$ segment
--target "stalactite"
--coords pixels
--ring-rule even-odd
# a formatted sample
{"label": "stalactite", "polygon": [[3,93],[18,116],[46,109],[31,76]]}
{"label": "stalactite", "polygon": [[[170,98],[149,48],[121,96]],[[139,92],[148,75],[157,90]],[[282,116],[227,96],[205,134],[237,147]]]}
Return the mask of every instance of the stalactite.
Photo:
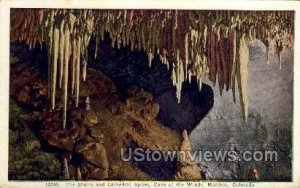
{"label": "stalactite", "polygon": [[76,70],[75,74],[76,86],[75,84],[76,88],[75,91],[76,99],[75,104],[77,108],[79,103],[79,98],[80,82],[80,62],[81,46],[81,38],[82,37],[78,36],[77,41],[77,53]]}
{"label": "stalactite", "polygon": [[248,113],[248,72],[249,52],[249,43],[247,39],[246,38],[245,34],[242,34],[242,35],[239,42],[240,43],[239,48],[239,58],[237,62],[237,77],[240,94],[240,101],[242,109],[242,112],[245,120],[247,121]]}
{"label": "stalactite", "polygon": [[282,54],[281,56],[283,49],[283,45],[281,41],[276,41],[276,51],[278,59],[279,64],[279,68],[281,71],[282,64],[281,66],[282,60]]}
{"label": "stalactite", "polygon": [[232,41],[233,39],[232,59],[232,67],[230,77],[230,88],[232,89],[233,99],[234,103],[236,100],[235,90],[236,74],[236,70],[237,54],[237,34],[236,29],[233,29],[233,37]]}
{"label": "stalactite", "polygon": [[60,90],[62,87],[63,73],[64,67],[63,69],[64,65],[64,61],[63,63],[64,56],[65,40],[64,27],[65,23],[64,19],[62,19],[60,25],[60,31],[59,48],[59,68],[60,66],[59,71],[59,86]]}
{"label": "stalactite", "polygon": [[[99,40],[104,40],[104,33],[108,32],[112,40],[112,46],[119,48],[123,46],[128,46],[133,50],[144,50],[148,55],[148,61],[149,67],[156,54],[164,65],[171,69],[173,84],[176,88],[176,95],[179,102],[183,81],[190,80],[195,76],[200,90],[206,75],[215,85],[217,81],[221,92],[231,89],[235,100],[236,80],[238,87],[243,114],[246,120],[248,103],[247,94],[247,63],[249,59],[249,50],[246,43],[251,43],[258,39],[262,41],[267,47],[267,60],[272,52],[277,54],[280,68],[281,68],[281,55],[285,49],[292,49],[294,32],[293,23],[294,12],[286,11],[279,15],[277,10],[272,12],[250,11],[220,11],[210,10],[206,11],[174,10],[79,10],[29,9],[13,9],[11,19],[11,41],[25,41],[31,48],[46,41],[48,49],[49,81],[49,95],[53,109],[55,103],[56,81],[58,81],[60,89],[63,85],[64,123],[66,120],[66,103],[68,91],[68,69],[72,70],[71,94],[75,91],[76,107],[79,102],[79,95],[80,75],[85,81],[87,74],[88,55],[87,50],[91,36],[95,37],[95,59],[98,52]],[[69,67],[69,57],[71,62]]]}
{"label": "stalactite", "polygon": [[76,33],[75,31],[72,35],[72,39],[70,40],[72,40],[71,47],[72,51],[71,56],[72,68],[71,66],[72,70],[72,76],[71,91],[72,95],[74,94],[75,86],[75,79],[76,71],[77,51],[76,36],[75,37]]}
{"label": "stalactite", "polygon": [[53,111],[55,107],[56,90],[57,76],[57,67],[59,43],[59,30],[56,26],[54,29],[53,36],[53,48],[52,46],[53,52],[53,58],[51,63],[53,64],[52,78],[51,91],[51,104]]}
{"label": "stalactite", "polygon": [[53,69],[52,57],[53,53],[52,54],[53,42],[53,26],[55,13],[54,10],[51,10],[50,14],[47,15],[51,18],[49,18],[49,23],[47,23],[48,39],[48,97],[51,97],[52,95],[51,82],[52,84],[53,77],[52,73]]}
{"label": "stalactite", "polygon": [[97,36],[95,39],[95,51],[94,58],[96,59],[97,58],[98,48],[99,43],[99,39]]}
{"label": "stalactite", "polygon": [[151,51],[147,53],[148,57],[148,65],[150,69],[152,61],[154,58],[154,56],[152,52]]}
{"label": "stalactite", "polygon": [[188,41],[189,37],[189,33],[188,32],[185,34],[184,43],[184,52],[185,56],[184,63],[185,61],[184,66],[184,79],[187,80],[188,72],[187,68],[189,63],[189,45]]}
{"label": "stalactite", "polygon": [[68,73],[69,65],[70,47],[70,34],[69,27],[70,26],[66,25],[65,32],[65,38],[64,55],[64,61],[63,59],[64,65],[63,83],[63,127],[65,130],[66,126],[67,111],[67,107],[68,89]]}
{"label": "stalactite", "polygon": [[[84,33],[82,40],[82,47],[80,47],[84,50],[82,50],[83,54],[83,59],[82,63],[83,63],[82,77],[83,81],[86,81],[87,73],[88,56],[88,49],[87,49],[90,39],[90,33],[89,35],[87,31],[86,33]],[[90,28],[89,27],[93,27],[93,24],[89,23],[92,25],[86,27],[88,27],[87,29],[92,29]],[[88,20],[87,22],[89,22]]]}

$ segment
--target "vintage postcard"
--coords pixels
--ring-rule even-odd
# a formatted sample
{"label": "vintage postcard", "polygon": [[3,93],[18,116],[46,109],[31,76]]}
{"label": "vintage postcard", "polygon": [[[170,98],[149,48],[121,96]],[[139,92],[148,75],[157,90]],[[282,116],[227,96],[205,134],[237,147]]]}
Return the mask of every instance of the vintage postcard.
{"label": "vintage postcard", "polygon": [[300,3],[295,1],[210,1],[84,1],[29,1],[1,1],[0,20],[1,88],[1,155],[0,188],[13,187],[160,187],[300,187],[299,162],[299,129],[298,125],[299,87],[299,31]]}

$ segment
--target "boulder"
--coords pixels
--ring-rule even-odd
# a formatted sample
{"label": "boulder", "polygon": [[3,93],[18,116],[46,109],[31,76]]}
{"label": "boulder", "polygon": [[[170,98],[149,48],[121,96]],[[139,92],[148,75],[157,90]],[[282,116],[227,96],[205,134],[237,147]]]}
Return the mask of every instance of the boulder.
{"label": "boulder", "polygon": [[87,140],[84,141],[76,146],[75,152],[76,152],[82,155],[83,157],[87,162],[92,164],[99,168],[106,169],[108,170],[109,166],[108,159],[107,160],[106,150],[104,146],[100,143],[95,142],[91,142]]}
{"label": "boulder", "polygon": [[44,130],[42,131],[41,132],[41,136],[42,136],[44,140],[46,140],[49,145],[62,149],[69,151],[72,151],[75,143],[74,139],[69,135],[67,130],[55,131],[55,132],[51,130]]}

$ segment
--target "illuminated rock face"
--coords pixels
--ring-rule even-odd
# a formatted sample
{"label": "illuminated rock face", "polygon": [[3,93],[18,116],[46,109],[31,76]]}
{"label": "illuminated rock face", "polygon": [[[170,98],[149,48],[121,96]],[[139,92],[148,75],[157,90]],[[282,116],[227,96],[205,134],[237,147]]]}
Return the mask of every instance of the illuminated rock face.
{"label": "illuminated rock face", "polygon": [[248,173],[251,168],[256,168],[262,181],[269,180],[288,181],[292,178],[291,169],[292,133],[293,110],[293,51],[288,51],[282,54],[282,69],[280,70],[277,62],[278,58],[274,55],[269,57],[269,65],[266,61],[267,57],[265,47],[262,43],[258,43],[250,48],[249,77],[248,92],[249,90],[249,115],[247,124],[241,117],[241,113],[239,105],[234,103],[230,92],[224,92],[222,98],[217,88],[213,88],[214,94],[214,106],[208,114],[194,130],[190,133],[190,139],[193,150],[202,149],[202,151],[207,150],[219,150],[234,149],[238,151],[253,150],[263,151],[267,150],[278,151],[278,162],[254,162],[256,161],[235,163],[225,162],[221,164],[217,162],[211,162],[203,163],[210,167],[210,171],[213,177],[217,179],[247,179]]}

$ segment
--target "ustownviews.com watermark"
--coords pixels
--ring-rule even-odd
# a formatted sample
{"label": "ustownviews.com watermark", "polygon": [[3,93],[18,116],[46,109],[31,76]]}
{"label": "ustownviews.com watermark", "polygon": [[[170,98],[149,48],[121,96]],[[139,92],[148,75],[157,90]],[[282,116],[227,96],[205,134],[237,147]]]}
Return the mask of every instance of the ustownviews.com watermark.
{"label": "ustownviews.com watermark", "polygon": [[277,161],[278,159],[277,155],[277,151],[239,151],[241,152],[231,150],[229,151],[220,150],[218,151],[202,151],[201,149],[193,151],[178,151],[152,150],[140,148],[121,148],[121,159],[124,161],[154,161],[152,162],[159,161],[184,161],[188,160],[193,161],[199,161],[199,162],[203,161],[207,162],[214,161],[218,162],[221,161],[227,161],[231,162],[242,161],[248,162],[253,161]]}

